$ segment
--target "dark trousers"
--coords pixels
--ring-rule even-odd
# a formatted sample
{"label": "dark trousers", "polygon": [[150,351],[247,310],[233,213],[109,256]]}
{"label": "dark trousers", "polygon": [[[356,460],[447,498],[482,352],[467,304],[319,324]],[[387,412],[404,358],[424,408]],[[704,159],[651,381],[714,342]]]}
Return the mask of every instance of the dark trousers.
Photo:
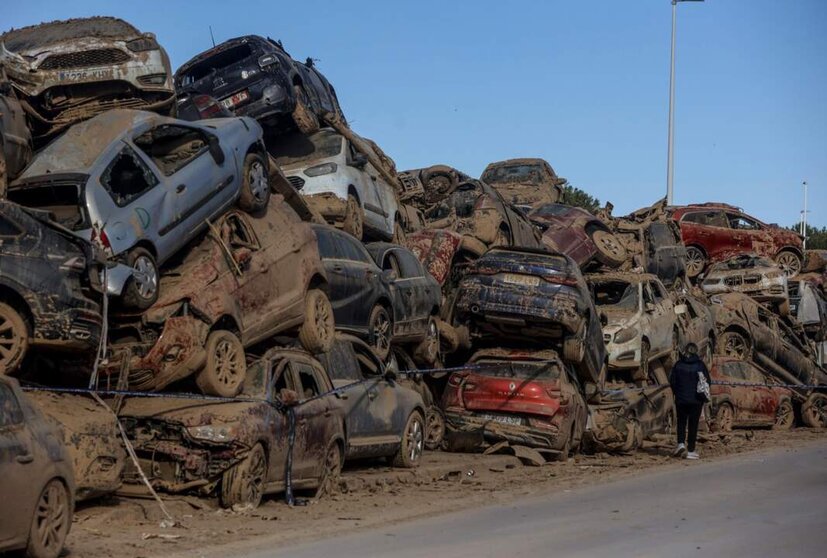
{"label": "dark trousers", "polygon": [[[693,452],[695,451],[698,428],[699,422],[703,407],[701,403],[676,403],[677,416],[678,440],[679,444],[686,443],[688,451]],[[687,426],[688,428],[688,443],[687,440]]]}

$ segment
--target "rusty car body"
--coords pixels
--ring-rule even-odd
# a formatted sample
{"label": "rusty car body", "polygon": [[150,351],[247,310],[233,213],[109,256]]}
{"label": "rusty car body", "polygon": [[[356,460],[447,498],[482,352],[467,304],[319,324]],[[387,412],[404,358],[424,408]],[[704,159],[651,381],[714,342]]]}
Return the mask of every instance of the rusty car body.
{"label": "rusty car body", "polygon": [[604,222],[582,208],[554,203],[537,206],[528,213],[528,218],[542,230],[542,242],[549,250],[564,253],[570,257],[583,269],[601,264],[611,268],[617,268],[627,260],[627,253],[625,248]]}
{"label": "rusty car body", "polygon": [[[207,495],[216,492],[223,507],[241,506],[258,507],[263,495],[286,490],[289,472],[291,488],[315,488],[324,493],[341,468],[345,442],[343,411],[337,399],[329,393],[333,387],[320,363],[304,351],[292,348],[274,348],[247,369],[241,394],[236,401],[187,398],[186,393],[177,397],[151,398],[134,397],[125,399],[119,416],[144,472],[154,488],[172,493],[191,492]],[[123,474],[131,492],[143,490],[137,470],[131,465]],[[287,470],[290,432],[290,413],[294,415],[295,427],[290,466]]]}
{"label": "rusty car body", "polygon": [[33,154],[31,133],[28,127],[22,106],[6,76],[4,65],[0,64],[0,199],[5,197],[8,183],[19,175],[31,160]]}
{"label": "rusty car body", "polygon": [[795,421],[793,402],[794,396],[792,390],[777,385],[775,380],[752,362],[736,359],[731,357],[715,356],[710,372],[712,382],[710,388],[709,420],[711,430],[721,432],[729,431],[736,427],[773,426],[782,429],[790,429]]}
{"label": "rusty car body", "polygon": [[266,211],[255,216],[233,209],[216,222],[209,233],[187,250],[181,261],[161,278],[162,293],[157,302],[143,314],[122,316],[110,326],[110,336],[113,355],[103,369],[105,374],[116,378],[125,370],[130,388],[142,390],[159,390],[172,383],[197,373],[196,382],[204,393],[233,397],[242,385],[246,369],[244,349],[275,334],[297,329],[301,342],[307,349],[316,351],[329,347],[333,332],[333,313],[328,299],[326,274],[320,259],[315,235],[309,224],[303,223],[279,196],[273,196]]}
{"label": "rusty car body", "polygon": [[696,277],[711,263],[722,261],[738,254],[752,253],[775,260],[787,275],[794,275],[802,269],[803,249],[802,237],[795,232],[773,225],[766,224],[743,212],[740,208],[720,203],[706,203],[672,208],[672,218],[680,225],[681,233],[687,252],[687,276]]}
{"label": "rusty car body", "polygon": [[453,315],[454,323],[468,324],[471,336],[480,343],[494,343],[500,346],[506,340],[516,343],[541,342],[556,348],[564,361],[574,365],[589,397],[594,394],[603,381],[607,360],[599,316],[585,281],[577,265],[566,255],[535,250],[494,248],[469,265],[466,274],[459,284]]}
{"label": "rusty car body", "polygon": [[110,409],[86,395],[56,392],[45,390],[34,390],[27,393],[29,400],[46,416],[57,423],[61,438],[72,464],[76,486],[75,498],[79,501],[92,499],[116,492],[121,486],[121,475],[126,464],[127,456],[116,421],[116,416]]}
{"label": "rusty car body", "polygon": [[98,348],[103,320],[101,313],[102,287],[100,280],[102,264],[92,245],[50,220],[47,214],[40,211],[27,209],[6,200],[0,200],[0,315],[0,375],[16,372],[30,348],[69,352],[79,355],[93,353]]}
{"label": "rusty car body", "polygon": [[0,552],[23,550],[29,556],[56,558],[61,554],[72,523],[75,487],[72,465],[55,426],[29,401],[14,378],[0,376],[0,492],[5,502],[0,508]]}
{"label": "rusty car body", "polygon": [[[552,350],[514,349],[480,349],[468,360],[467,369],[451,372],[442,401],[446,425],[446,442],[449,448],[456,446],[480,448],[503,441],[513,444],[552,451],[552,456],[559,460],[566,460],[570,453],[578,451],[586,423],[588,410],[576,372]],[[474,444],[469,443],[468,438],[474,438]]]}
{"label": "rusty car body", "polygon": [[394,466],[408,468],[418,467],[425,446],[426,428],[425,424],[426,406],[419,391],[410,388],[398,381],[397,372],[386,367],[369,346],[357,337],[338,333],[331,350],[317,355],[338,391],[334,394],[344,408],[346,445],[344,453],[346,460],[366,458],[386,457],[391,459]]}
{"label": "rusty car body", "polygon": [[562,196],[563,189],[566,179],[558,176],[548,162],[539,158],[519,158],[490,163],[484,170],[479,179],[495,188],[507,202],[525,210],[545,204],[556,203]]}
{"label": "rusty car body", "polygon": [[759,302],[769,303],[776,308],[780,315],[785,316],[790,313],[790,302],[788,292],[788,279],[782,269],[773,262],[765,258],[750,254],[742,254],[711,265],[700,281],[700,286],[707,295],[712,295],[727,292],[738,292],[746,294]]}
{"label": "rusty car body", "polygon": [[115,17],[91,17],[49,22],[11,30],[0,35],[0,64],[5,65],[10,79],[22,102],[33,130],[35,147],[43,146],[50,139],[73,124],[111,109],[124,108],[147,110],[169,115],[174,113],[175,95],[169,58],[152,33],[142,33],[129,23]]}

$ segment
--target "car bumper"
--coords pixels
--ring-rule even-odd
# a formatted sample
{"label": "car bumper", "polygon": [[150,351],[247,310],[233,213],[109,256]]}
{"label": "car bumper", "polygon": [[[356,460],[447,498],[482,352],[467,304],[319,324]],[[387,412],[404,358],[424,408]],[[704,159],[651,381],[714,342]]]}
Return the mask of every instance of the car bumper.
{"label": "car bumper", "polygon": [[32,344],[38,346],[81,351],[85,350],[96,349],[100,342],[102,323],[102,318],[99,308],[96,304],[86,300],[76,300],[75,305],[84,307],[72,307],[52,312],[42,311],[38,313],[37,324],[34,330]]}
{"label": "car bumper", "polygon": [[446,437],[450,440],[464,439],[469,445],[478,447],[503,441],[513,444],[557,451],[565,444],[565,440],[560,439],[559,431],[556,427],[542,428],[503,423],[480,414],[469,412],[462,413],[447,411],[445,415],[446,429]]}
{"label": "car bumper", "polygon": [[302,194],[305,200],[309,206],[323,216],[326,221],[338,224],[343,223],[346,215],[347,195],[345,192],[344,198],[337,194],[330,192],[325,193],[311,194]]}
{"label": "car bumper", "polygon": [[238,116],[246,116],[254,118],[258,120],[273,116],[291,114],[295,106],[295,101],[284,88],[276,84],[272,84],[263,88],[260,98],[231,110]]}
{"label": "car bumper", "polygon": [[617,369],[628,369],[639,368],[641,364],[641,346],[639,338],[622,344],[606,343],[606,349],[608,356],[608,364],[610,368]]}

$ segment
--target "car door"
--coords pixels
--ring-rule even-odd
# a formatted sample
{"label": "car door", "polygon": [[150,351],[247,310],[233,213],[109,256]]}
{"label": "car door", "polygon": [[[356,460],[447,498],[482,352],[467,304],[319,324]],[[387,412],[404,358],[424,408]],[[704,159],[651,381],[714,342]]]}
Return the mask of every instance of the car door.
{"label": "car door", "polygon": [[719,259],[736,249],[732,242],[731,232],[728,221],[723,211],[719,210],[708,210],[689,213],[681,220],[682,233],[686,225],[687,233],[684,240],[688,244],[696,242],[700,244],[706,252],[709,258],[713,260]]}
{"label": "car door", "polygon": [[36,458],[43,459],[48,457],[36,451],[30,430],[24,419],[24,413],[11,386],[7,383],[0,381],[0,494],[12,499],[14,503],[8,502],[0,507],[0,546],[13,541],[25,542],[38,496],[44,480],[38,472],[44,469],[45,463],[36,461]]}
{"label": "car door", "polygon": [[726,212],[726,216],[731,230],[732,243],[735,250],[739,253],[748,253],[753,252],[753,240],[757,232],[760,232],[760,228],[757,222],[738,212]]}
{"label": "car door", "polygon": [[754,384],[751,413],[754,422],[766,424],[773,424],[778,404],[778,400],[772,389],[769,385],[765,374],[759,369],[749,362],[744,361],[740,363],[744,369],[750,383]]}
{"label": "car door", "polygon": [[729,394],[729,401],[733,408],[734,416],[734,421],[737,423],[748,420],[751,412],[752,402],[752,394],[751,387],[747,385],[748,381],[747,376],[742,366],[740,361],[724,361],[719,365],[719,369],[722,375],[721,381],[731,384],[727,386],[721,386],[725,392]]}
{"label": "car door", "polygon": [[331,420],[332,412],[328,398],[321,396],[330,390],[322,372],[305,359],[291,361],[290,366],[298,381],[299,391],[299,403],[294,408],[296,419],[296,435],[293,456],[293,475],[295,480],[306,480],[318,478],[324,460],[329,438],[330,425],[326,424]]}
{"label": "car door", "polygon": [[282,399],[283,391],[289,390],[300,394],[300,388],[289,364],[290,360],[286,358],[267,362],[269,383],[268,394],[267,398],[270,403],[267,413],[270,419],[269,423],[271,436],[268,451],[268,481],[282,487],[285,479],[285,471],[288,446],[288,417],[283,407]]}
{"label": "car door", "polygon": [[403,249],[398,249],[393,252],[397,256],[400,267],[400,278],[395,282],[399,287],[402,294],[407,316],[407,334],[425,334],[432,309],[432,302],[434,298],[434,285],[429,281],[425,271],[418,259],[410,251]]}
{"label": "car door", "polygon": [[385,368],[368,345],[358,342],[353,342],[353,349],[358,363],[361,369],[367,398],[369,421],[372,433],[372,443],[378,452],[384,448],[398,442],[401,438],[401,432],[405,425],[399,425],[399,403],[396,390],[399,385],[385,377]]}
{"label": "car door", "polygon": [[393,230],[388,224],[393,217],[389,212],[389,206],[388,194],[393,195],[392,188],[386,184],[377,170],[367,158],[368,154],[360,153],[352,143],[348,140],[348,161],[362,161],[360,175],[361,189],[360,193],[362,204],[364,208],[364,218],[369,227],[383,233],[388,237],[392,236]]}
{"label": "car door", "polygon": [[361,243],[349,234],[337,231],[343,254],[341,259],[349,284],[349,298],[340,305],[340,313],[335,313],[336,325],[340,323],[358,331],[366,330],[372,309],[382,289],[379,276],[381,271],[376,265],[372,258]]}

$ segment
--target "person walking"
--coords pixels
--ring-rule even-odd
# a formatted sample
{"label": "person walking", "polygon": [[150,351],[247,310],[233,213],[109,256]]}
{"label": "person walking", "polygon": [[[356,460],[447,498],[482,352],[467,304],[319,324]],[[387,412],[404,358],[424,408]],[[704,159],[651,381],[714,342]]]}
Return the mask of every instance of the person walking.
{"label": "person walking", "polygon": [[[670,385],[674,395],[677,415],[677,440],[678,444],[674,452],[675,457],[684,457],[688,459],[699,459],[699,455],[696,451],[696,443],[698,427],[704,404],[708,401],[709,393],[708,387],[711,381],[707,367],[698,355],[698,347],[693,343],[688,343],[684,348],[680,359],[674,365],[669,377]],[[704,384],[700,382],[701,378],[705,379],[706,390]]]}

